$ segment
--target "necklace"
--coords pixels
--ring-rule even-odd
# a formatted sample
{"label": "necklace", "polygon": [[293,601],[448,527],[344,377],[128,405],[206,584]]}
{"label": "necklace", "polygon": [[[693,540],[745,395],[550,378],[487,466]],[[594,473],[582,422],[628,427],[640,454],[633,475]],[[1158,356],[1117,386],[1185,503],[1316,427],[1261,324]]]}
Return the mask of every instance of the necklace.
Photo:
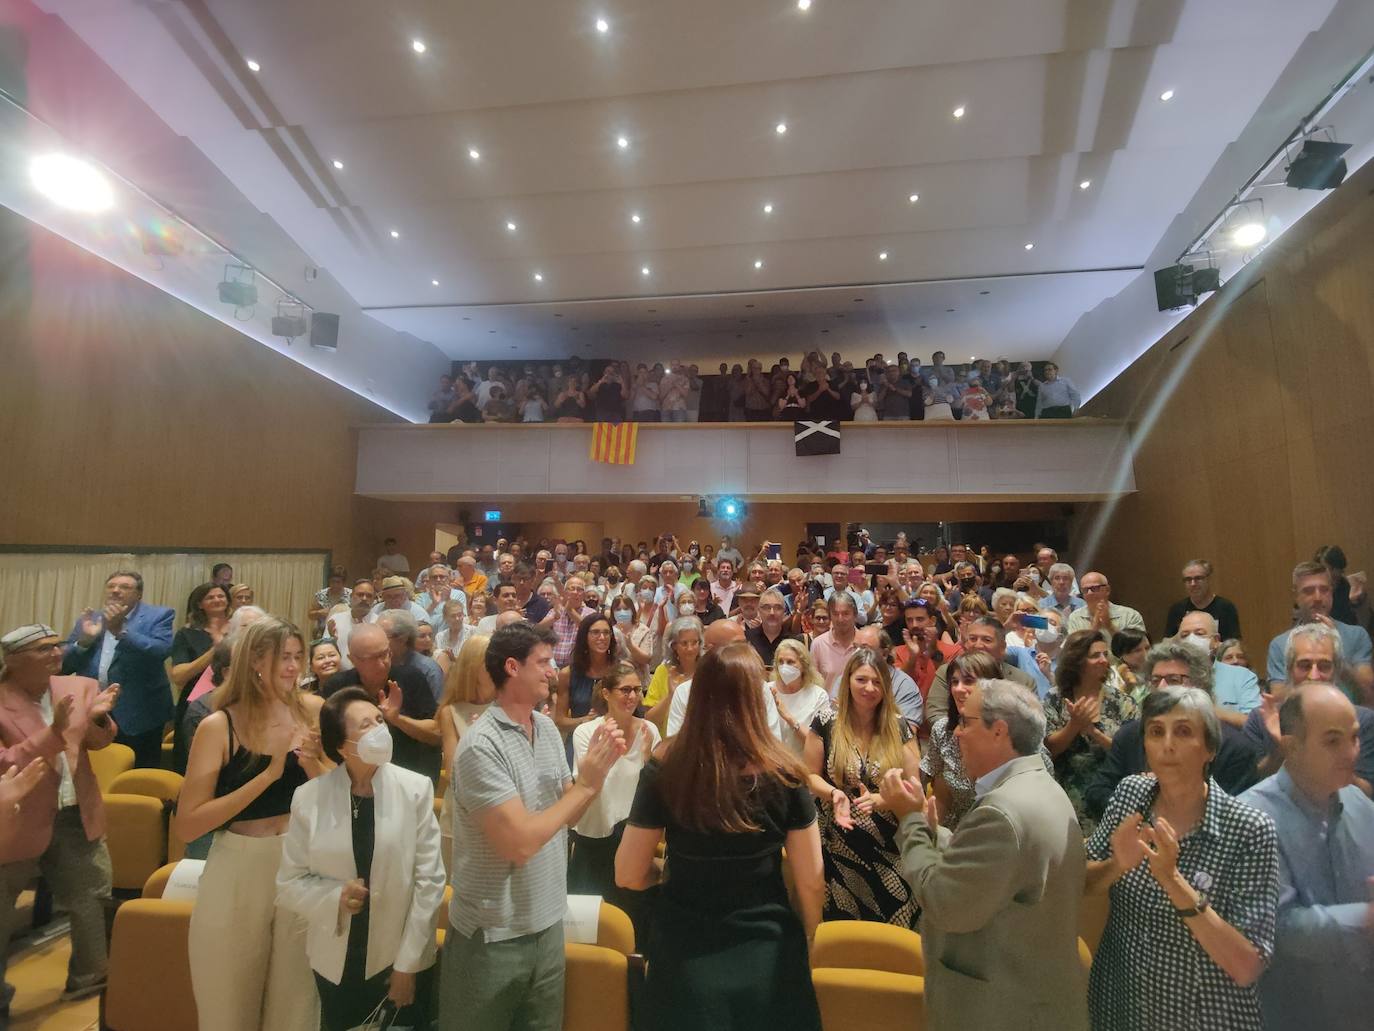
{"label": "necklace", "polygon": [[352,815],[352,819],[356,821],[359,817],[361,801],[359,796],[350,794],[350,799]]}

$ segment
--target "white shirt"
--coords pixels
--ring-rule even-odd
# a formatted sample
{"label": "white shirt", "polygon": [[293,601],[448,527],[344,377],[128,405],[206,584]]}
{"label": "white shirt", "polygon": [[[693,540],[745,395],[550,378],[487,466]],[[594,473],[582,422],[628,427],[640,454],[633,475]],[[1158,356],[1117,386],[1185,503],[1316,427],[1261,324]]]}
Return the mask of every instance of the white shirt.
{"label": "white shirt", "polygon": [[[442,621],[439,615],[432,615],[416,602],[411,600],[403,611],[408,611],[417,621],[433,625],[437,620],[441,625]],[[367,622],[375,623],[382,612],[386,610],[385,603],[378,602],[373,608]]]}
{"label": "white shirt", "polygon": [[[648,720],[641,718],[639,731],[634,741],[628,743],[626,752],[617,759],[606,776],[602,789],[573,829],[580,836],[605,839],[611,835],[616,824],[628,817],[638,784],[641,771],[661,739],[657,726]],[[573,771],[575,778],[579,764],[588,751],[591,738],[597,727],[606,722],[604,716],[578,726],[573,733]]]}
{"label": "white shirt", "polygon": [[796,733],[789,724],[783,722],[782,742],[797,756],[802,756],[806,733],[816,717],[830,708],[830,698],[824,686],[817,684],[804,687],[793,693],[786,693],[781,682],[776,681],[768,686],[778,689],[777,702],[800,727],[803,733]]}
{"label": "white shirt", "polygon": [[341,669],[348,670],[353,668],[348,651],[348,641],[351,630],[355,624],[352,618],[351,610],[345,610],[326,618],[326,632],[331,621],[334,625],[334,636],[341,659]]}
{"label": "white shirt", "polygon": [[[679,685],[673,694],[667,723],[667,736],[672,737],[679,733],[686,716],[692,681],[688,680]],[[784,728],[771,692],[765,682],[762,688],[768,726],[773,735],[781,741]]]}
{"label": "white shirt", "polygon": [[[78,801],[64,743],[62,751],[58,753],[58,770],[61,778],[58,802],[59,809],[77,805]],[[43,693],[39,701],[40,709],[45,723],[51,728],[54,716],[51,689]]]}

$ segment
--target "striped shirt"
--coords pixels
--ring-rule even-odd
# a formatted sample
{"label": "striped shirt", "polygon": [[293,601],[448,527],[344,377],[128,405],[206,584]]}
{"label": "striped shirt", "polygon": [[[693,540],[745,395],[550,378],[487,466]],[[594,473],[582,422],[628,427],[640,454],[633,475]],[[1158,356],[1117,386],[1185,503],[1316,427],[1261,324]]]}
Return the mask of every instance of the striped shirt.
{"label": "striped shirt", "polygon": [[478,721],[461,737],[454,761],[455,804],[453,812],[452,899],[448,918],[459,935],[470,937],[480,927],[487,942],[497,942],[543,931],[562,921],[566,906],[567,830],[562,828],[523,866],[501,859],[480,829],[480,812],[518,797],[531,814],[549,808],[560,799],[570,775],[563,742],[552,719],[538,712],[532,713],[533,739],[497,703],[488,708],[487,718]]}

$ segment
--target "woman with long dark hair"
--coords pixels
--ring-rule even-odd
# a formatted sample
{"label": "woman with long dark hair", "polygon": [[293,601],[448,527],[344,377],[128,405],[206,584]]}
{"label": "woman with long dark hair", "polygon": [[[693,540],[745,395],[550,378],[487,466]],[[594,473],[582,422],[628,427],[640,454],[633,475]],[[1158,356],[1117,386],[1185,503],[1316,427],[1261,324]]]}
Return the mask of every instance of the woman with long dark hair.
{"label": "woman with long dark hair", "polygon": [[591,711],[596,682],[608,673],[622,657],[609,618],[600,610],[582,619],[575,638],[569,664],[559,672],[553,718],[567,741],[569,765],[572,760],[572,736],[577,727],[596,718]]}
{"label": "woman with long dark hair", "polygon": [[[660,748],[641,776],[616,860],[616,881],[621,888],[644,891],[656,882],[654,853],[665,837],[670,873],[655,898],[652,931],[643,947],[648,959],[644,1025],[665,1031],[774,1026],[792,1031],[820,1031],[820,1018],[809,971],[808,944],[820,920],[824,881],[815,805],[808,792],[806,770],[769,731],[762,695],[764,669],[752,646],[736,641],[702,657],[693,680],[693,701],[679,734]],[[790,903],[782,871],[784,845],[796,890],[797,910]]]}

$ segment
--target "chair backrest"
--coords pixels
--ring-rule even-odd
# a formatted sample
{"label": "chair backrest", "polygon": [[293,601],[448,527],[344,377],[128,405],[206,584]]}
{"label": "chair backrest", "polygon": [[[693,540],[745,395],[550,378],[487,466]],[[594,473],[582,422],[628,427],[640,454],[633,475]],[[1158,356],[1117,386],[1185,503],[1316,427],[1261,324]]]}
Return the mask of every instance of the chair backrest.
{"label": "chair backrest", "polygon": [[112,865],[114,889],[124,891],[141,891],[150,876],[165,862],[166,835],[162,801],[142,795],[110,794],[104,797],[107,819],[107,833],[106,842]]}
{"label": "chair backrest", "polygon": [[153,872],[144,883],[141,893],[142,898],[161,899],[170,877],[176,866],[176,861],[170,861]]}
{"label": "chair backrest", "polygon": [[566,962],[563,1031],[629,1031],[628,957],[615,949],[598,945],[567,943],[565,947]]}
{"label": "chair backrest", "polygon": [[188,933],[193,902],[150,898],[129,900],[120,906],[115,916],[109,953],[108,982],[104,1003],[104,1026],[111,1031],[198,1031],[198,1017],[190,978]]}
{"label": "chair backrest", "polygon": [[111,743],[104,748],[87,752],[99,790],[104,794],[110,792],[110,785],[118,775],[133,768],[134,760],[134,750],[126,745]]}
{"label": "chair backrest", "polygon": [[134,768],[118,774],[103,793],[140,795],[156,798],[165,802],[175,801],[179,795],[184,778],[175,772],[168,770],[145,768]]}
{"label": "chair backrest", "polygon": [[923,977],[866,969],[826,967],[812,969],[812,979],[825,1031],[925,1031],[924,982]]}
{"label": "chair backrest", "polygon": [[608,948],[627,956],[635,952],[635,935],[633,923],[625,912],[603,900],[599,912],[597,935],[597,946]]}
{"label": "chair backrest", "polygon": [[923,952],[920,937],[916,932],[891,925],[864,921],[827,921],[818,927],[812,952],[812,968],[852,968],[912,976],[924,976]]}

